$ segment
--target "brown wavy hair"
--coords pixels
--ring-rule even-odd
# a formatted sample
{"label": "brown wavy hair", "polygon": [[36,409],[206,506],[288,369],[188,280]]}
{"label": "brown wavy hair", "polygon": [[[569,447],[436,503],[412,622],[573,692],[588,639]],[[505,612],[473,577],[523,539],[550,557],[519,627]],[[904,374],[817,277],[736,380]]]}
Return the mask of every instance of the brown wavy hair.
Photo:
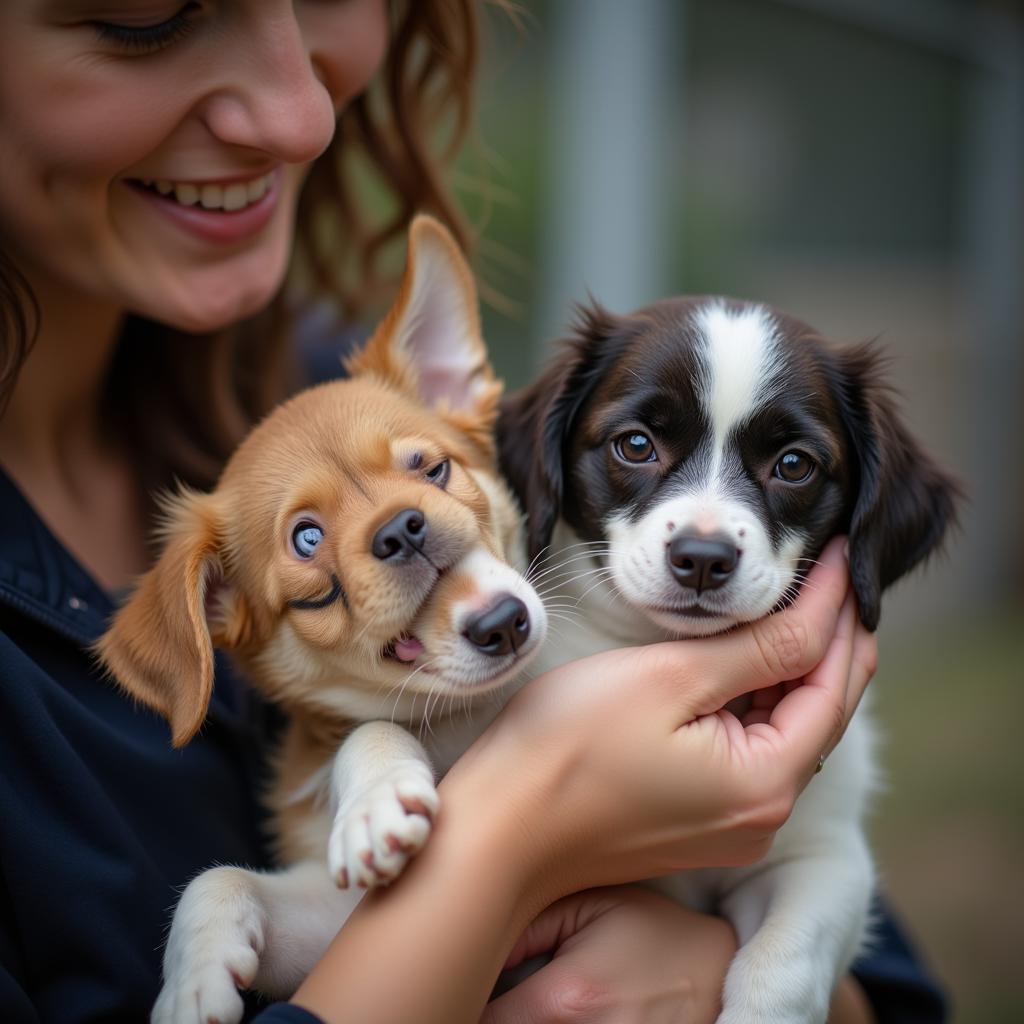
{"label": "brown wavy hair", "polygon": [[[470,128],[479,51],[477,0],[391,0],[391,45],[372,86],[345,109],[331,145],[312,167],[300,200],[292,280],[298,278],[308,299],[331,298],[346,319],[355,318],[386,284],[385,262],[389,243],[400,238],[416,210],[430,210],[447,224],[465,248],[469,238],[444,181],[442,172]],[[129,445],[143,487],[149,495],[179,480],[203,489],[213,486],[225,460],[249,428],[302,381],[289,343],[292,318],[285,287],[264,312],[226,329],[194,335],[132,315],[126,319],[106,383],[107,430]],[[40,311],[18,270],[0,253],[0,415],[29,352]],[[377,193],[372,204],[365,199],[368,185]],[[512,10],[515,5],[497,0],[496,6]]]}

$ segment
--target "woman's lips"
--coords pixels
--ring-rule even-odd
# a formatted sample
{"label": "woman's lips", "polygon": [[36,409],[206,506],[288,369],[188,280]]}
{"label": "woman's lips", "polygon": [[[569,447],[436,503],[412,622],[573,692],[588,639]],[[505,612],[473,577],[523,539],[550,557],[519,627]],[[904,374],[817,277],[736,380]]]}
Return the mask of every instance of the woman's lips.
{"label": "woman's lips", "polygon": [[155,210],[182,229],[203,240],[218,243],[228,243],[241,241],[261,230],[271,218],[280,195],[281,173],[274,171],[242,181],[223,183],[201,183],[130,180],[126,182],[135,193],[151,204]]}

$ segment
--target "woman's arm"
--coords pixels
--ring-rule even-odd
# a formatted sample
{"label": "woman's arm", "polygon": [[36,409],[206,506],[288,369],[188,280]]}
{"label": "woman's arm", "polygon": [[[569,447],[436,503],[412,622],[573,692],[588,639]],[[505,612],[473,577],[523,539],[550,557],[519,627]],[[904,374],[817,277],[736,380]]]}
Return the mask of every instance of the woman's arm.
{"label": "woman's arm", "polygon": [[[441,783],[442,806],[431,841],[395,887],[364,899],[293,1000],[331,1021],[363,1020],[377,1024],[470,1024],[478,1019],[506,955],[529,922],[551,902],[576,890],[700,866],[748,863],[763,855],[818,761],[838,740],[874,669],[874,640],[858,626],[840,548],[832,544],[793,608],[725,637],[604,654],[573,663],[526,686]],[[778,687],[742,722],[721,708],[742,692]],[[777,683],[802,679],[785,693]]]}

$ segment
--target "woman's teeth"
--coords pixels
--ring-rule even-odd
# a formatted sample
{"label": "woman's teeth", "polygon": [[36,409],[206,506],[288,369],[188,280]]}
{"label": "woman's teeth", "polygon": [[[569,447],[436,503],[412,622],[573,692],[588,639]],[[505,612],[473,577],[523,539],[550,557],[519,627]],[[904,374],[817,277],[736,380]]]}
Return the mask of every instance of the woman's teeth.
{"label": "woman's teeth", "polygon": [[205,209],[232,212],[241,210],[261,199],[266,193],[273,181],[273,174],[269,173],[248,182],[239,182],[227,185],[211,184],[198,185],[190,183],[178,183],[167,180],[143,180],[142,184],[165,197],[170,198],[185,206],[199,205]]}

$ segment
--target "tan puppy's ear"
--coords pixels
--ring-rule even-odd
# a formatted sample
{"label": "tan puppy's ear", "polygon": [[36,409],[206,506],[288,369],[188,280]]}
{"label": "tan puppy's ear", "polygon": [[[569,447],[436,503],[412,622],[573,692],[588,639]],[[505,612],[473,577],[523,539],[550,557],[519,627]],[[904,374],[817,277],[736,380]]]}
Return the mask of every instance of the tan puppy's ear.
{"label": "tan puppy's ear", "polygon": [[223,607],[218,592],[221,570],[219,521],[213,496],[186,491],[169,500],[166,507],[165,544],[159,561],[141,580],[95,648],[102,663],[126,693],[163,715],[170,723],[173,747],[182,747],[197,733],[205,717],[212,692],[214,671],[213,648],[209,622],[209,610]]}
{"label": "tan puppy's ear", "polygon": [[476,291],[471,271],[451,234],[439,221],[421,213],[411,223],[406,266],[398,298],[364,349],[350,358],[347,365],[353,375],[368,373],[379,377],[408,394],[448,415],[460,428],[469,431],[488,451],[494,447],[489,437],[496,415],[502,384],[495,379],[481,335]]}

